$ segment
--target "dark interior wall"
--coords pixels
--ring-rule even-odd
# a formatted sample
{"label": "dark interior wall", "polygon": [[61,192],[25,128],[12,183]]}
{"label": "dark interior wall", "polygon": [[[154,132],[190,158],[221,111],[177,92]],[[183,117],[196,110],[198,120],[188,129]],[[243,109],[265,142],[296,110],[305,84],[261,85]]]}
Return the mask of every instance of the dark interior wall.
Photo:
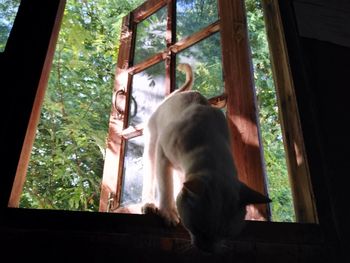
{"label": "dark interior wall", "polygon": [[[292,1],[280,0],[280,5],[285,29],[288,48],[304,136],[320,223],[331,243],[344,246],[348,243],[347,226],[349,219],[347,208],[349,199],[348,194],[347,180],[349,173],[349,150],[348,129],[349,115],[347,91],[350,87],[349,83],[350,71],[350,48],[315,39],[307,38],[299,36],[299,29],[302,25],[296,23]],[[2,218],[7,212],[7,204],[33,102],[46,54],[59,0],[38,0],[34,1],[22,0],[20,11],[5,51],[0,57],[0,84],[6,95],[3,100],[4,116],[4,136],[6,156],[0,178],[0,226],[1,234],[11,235],[11,230],[3,231]],[[21,230],[26,232],[26,226]],[[60,223],[65,224],[64,219]]]}
{"label": "dark interior wall", "polygon": [[317,112],[317,120],[323,152],[323,158],[326,177],[325,183],[328,185],[328,193],[331,205],[331,210],[327,212],[331,215],[336,223],[336,227],[337,235],[344,241],[348,238],[345,230],[349,221],[348,212],[344,208],[349,206],[349,199],[346,194],[349,190],[348,186],[349,166],[350,147],[349,138],[349,97],[347,96],[350,86],[349,82],[350,70],[350,48],[338,46],[330,43],[307,39],[302,39],[305,56],[308,60],[307,67],[308,75],[310,79],[311,92],[315,102],[314,105]]}
{"label": "dark interior wall", "polygon": [[[298,19],[301,1],[279,1],[281,7],[292,71],[299,108],[304,139],[308,157],[312,181],[320,223],[325,231],[329,239],[336,243],[340,241],[341,245],[346,245],[348,241],[348,227],[349,217],[347,212],[344,208],[348,206],[348,199],[345,194],[348,190],[347,183],[347,178],[349,174],[349,163],[347,159],[350,155],[347,124],[349,123],[349,101],[348,96],[350,68],[350,48],[343,45],[334,44],[336,42],[347,43],[347,32],[340,30],[335,30],[338,22],[340,29],[349,28],[342,24],[344,19],[338,20],[336,16],[328,18],[333,20],[332,31],[323,30],[309,37],[302,36],[300,32],[304,32],[310,27],[308,19]],[[322,14],[318,16],[315,11],[312,15],[313,19],[324,19],[323,15],[328,6],[322,6],[322,1],[314,1],[308,0],[307,2],[314,4],[317,10],[322,10]],[[338,6],[343,18],[344,9]],[[292,2],[298,2],[297,10]],[[332,15],[337,11],[331,10]],[[320,40],[314,36],[319,36]]]}

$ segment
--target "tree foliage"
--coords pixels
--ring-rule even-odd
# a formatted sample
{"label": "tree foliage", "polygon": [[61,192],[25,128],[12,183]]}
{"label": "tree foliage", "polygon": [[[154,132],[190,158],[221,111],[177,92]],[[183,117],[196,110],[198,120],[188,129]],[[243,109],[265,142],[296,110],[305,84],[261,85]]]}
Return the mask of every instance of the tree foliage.
{"label": "tree foliage", "polygon": [[103,166],[106,133],[108,129],[108,118],[110,111],[115,64],[118,52],[118,40],[120,35],[121,21],[124,16],[138,5],[142,1],[120,1],[100,0],[96,1],[73,0],[67,2],[66,7],[44,103],[28,170],[26,182],[21,199],[20,206],[25,207],[94,211],[98,210],[100,186]]}
{"label": "tree foliage", "polygon": [[[141,0],[70,0],[67,4],[44,103],[28,170],[27,179],[23,192],[20,205],[26,207],[94,211],[98,210],[100,186],[103,166],[106,132],[107,134],[115,65],[117,59],[122,17],[144,1]],[[249,33],[254,69],[254,77],[257,93],[260,120],[270,196],[273,200],[272,207],[273,219],[277,221],[293,221],[293,211],[287,173],[275,91],[272,76],[262,10],[259,0],[246,0]],[[220,41],[220,34],[215,34],[209,38],[178,54],[176,63],[195,61],[195,86],[208,97],[220,95],[223,87]],[[177,41],[216,21],[218,17],[215,0],[178,0]],[[138,25],[135,56],[135,64],[165,49],[165,34],[166,12],[163,10],[150,17]],[[164,68],[155,67],[148,69],[150,76],[149,82],[153,84],[152,77],[163,74]],[[185,77],[181,74],[177,74],[177,87],[183,83]],[[139,156],[140,147],[133,147],[131,142],[129,148],[139,152],[129,156]]]}
{"label": "tree foliage", "polygon": [[17,12],[20,2],[20,0],[0,0],[0,51],[1,53],[4,49],[6,45],[7,40],[13,25]]}

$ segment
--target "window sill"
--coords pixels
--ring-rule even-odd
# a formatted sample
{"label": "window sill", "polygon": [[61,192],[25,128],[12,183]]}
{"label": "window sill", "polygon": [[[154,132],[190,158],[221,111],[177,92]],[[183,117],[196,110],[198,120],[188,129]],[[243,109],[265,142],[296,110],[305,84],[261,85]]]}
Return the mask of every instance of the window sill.
{"label": "window sill", "polygon": [[[182,226],[172,227],[168,227],[164,225],[161,219],[156,216],[152,215],[120,214],[110,213],[84,212],[73,211],[51,210],[23,209],[19,208],[8,208],[1,212],[0,218],[1,228],[13,229],[24,230],[22,229],[37,231],[37,230],[68,231],[91,233],[129,234],[133,233],[172,238],[189,239],[189,236],[186,231]],[[319,225],[315,224],[286,223],[280,222],[271,222],[251,221],[247,220],[245,229],[235,240],[243,241],[264,242],[273,242],[295,244],[307,243],[308,244],[322,244],[325,240]]]}
{"label": "window sill", "polygon": [[[72,250],[89,249],[94,256],[105,254],[104,259],[112,259],[122,253],[134,260],[144,260],[143,253],[163,259],[161,255],[181,262],[186,255],[186,261],[203,257],[198,250],[190,249],[190,237],[184,228],[180,226],[172,228],[166,227],[159,218],[151,215],[116,214],[46,210],[39,210],[8,208],[0,215],[0,240],[2,244],[6,244],[4,250],[12,253],[20,240],[22,244],[26,244],[26,249],[32,251],[39,249],[49,256],[56,253],[62,256]],[[211,256],[211,260],[218,259],[222,262],[234,262],[237,257],[246,262],[263,262],[262,257],[269,260],[273,259],[290,258],[285,262],[322,262],[326,258],[325,239],[319,225],[313,224],[281,223],[269,222],[247,221],[246,228],[238,237],[228,242],[228,249],[225,256],[221,255]]]}

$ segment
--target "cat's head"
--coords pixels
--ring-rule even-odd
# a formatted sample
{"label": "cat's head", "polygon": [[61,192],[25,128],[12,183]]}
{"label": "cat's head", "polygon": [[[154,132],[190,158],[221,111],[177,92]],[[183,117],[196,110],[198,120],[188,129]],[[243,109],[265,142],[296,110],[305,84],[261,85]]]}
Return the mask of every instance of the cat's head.
{"label": "cat's head", "polygon": [[226,186],[211,185],[199,179],[194,179],[184,183],[184,185],[176,201],[179,214],[183,225],[190,233],[192,244],[199,249],[205,252],[216,253],[221,251],[225,240],[237,236],[243,228],[245,223],[246,205],[250,204],[267,203],[271,201],[269,198],[253,190],[239,181],[231,187]]}

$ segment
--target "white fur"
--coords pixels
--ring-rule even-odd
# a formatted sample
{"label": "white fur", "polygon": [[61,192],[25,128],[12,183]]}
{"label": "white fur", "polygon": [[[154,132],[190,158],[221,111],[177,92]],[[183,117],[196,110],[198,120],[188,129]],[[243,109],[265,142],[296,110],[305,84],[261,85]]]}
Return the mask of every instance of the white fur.
{"label": "white fur", "polygon": [[[268,202],[268,199],[245,186],[238,180],[230,146],[230,138],[226,120],[224,115],[221,111],[210,106],[207,100],[198,92],[188,90],[192,86],[193,78],[189,65],[182,65],[182,69],[187,73],[187,81],[181,89],[168,97],[160,104],[150,118],[145,131],[146,140],[144,154],[147,170],[144,178],[143,199],[145,212],[152,210],[162,216],[169,225],[176,225],[181,221],[190,233],[194,244],[204,250],[215,251],[226,235],[233,236],[240,232],[244,224],[245,204],[254,203]],[[173,170],[180,174],[182,188],[179,194],[174,193]],[[156,203],[156,184],[157,188],[159,204]],[[175,204],[174,196],[177,196]]]}

